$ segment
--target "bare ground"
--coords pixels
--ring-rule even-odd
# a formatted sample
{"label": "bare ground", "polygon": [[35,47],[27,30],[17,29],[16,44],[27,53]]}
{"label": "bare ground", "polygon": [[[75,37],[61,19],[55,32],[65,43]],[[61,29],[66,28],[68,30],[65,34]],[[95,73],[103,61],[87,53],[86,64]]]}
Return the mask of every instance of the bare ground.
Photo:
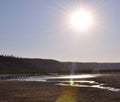
{"label": "bare ground", "polygon": [[[51,83],[45,82],[47,83],[41,82],[28,82],[10,81],[3,81],[5,82],[0,82],[0,102],[120,102],[120,92],[114,92],[106,90],[94,88],[81,88],[64,86],[57,86],[53,84],[55,83]],[[120,88],[120,76],[119,74],[116,74],[112,75],[104,75],[101,77],[100,77],[93,79],[99,82],[105,83],[115,87]]]}

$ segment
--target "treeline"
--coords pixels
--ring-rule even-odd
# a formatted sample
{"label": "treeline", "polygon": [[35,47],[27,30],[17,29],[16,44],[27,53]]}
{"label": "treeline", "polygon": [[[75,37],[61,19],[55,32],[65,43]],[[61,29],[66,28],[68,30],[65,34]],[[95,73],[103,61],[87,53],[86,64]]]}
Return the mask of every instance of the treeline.
{"label": "treeline", "polygon": [[92,73],[109,72],[116,72],[120,71],[120,63],[89,63],[85,62],[87,63],[73,62],[60,62],[55,60],[45,59],[37,59],[23,58],[15,56],[0,55],[0,73],[4,73],[2,74],[9,73],[14,74],[14,73],[18,74],[17,73],[21,74],[20,73],[24,74],[25,73],[31,74],[36,73],[72,73],[70,74],[75,73]]}
{"label": "treeline", "polygon": [[30,63],[26,60],[22,58],[14,56],[9,56],[5,55],[4,57],[4,55],[0,55],[0,73],[29,73],[27,72],[31,73],[30,72],[32,73],[34,70],[32,64]]}

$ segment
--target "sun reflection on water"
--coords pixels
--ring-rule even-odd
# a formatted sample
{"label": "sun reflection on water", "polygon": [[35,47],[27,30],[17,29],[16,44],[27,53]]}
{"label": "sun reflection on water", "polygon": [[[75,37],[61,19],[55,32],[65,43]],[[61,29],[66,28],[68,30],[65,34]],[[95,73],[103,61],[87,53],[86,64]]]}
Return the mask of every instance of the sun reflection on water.
{"label": "sun reflection on water", "polygon": [[71,87],[74,83],[74,82],[71,78],[70,83]]}

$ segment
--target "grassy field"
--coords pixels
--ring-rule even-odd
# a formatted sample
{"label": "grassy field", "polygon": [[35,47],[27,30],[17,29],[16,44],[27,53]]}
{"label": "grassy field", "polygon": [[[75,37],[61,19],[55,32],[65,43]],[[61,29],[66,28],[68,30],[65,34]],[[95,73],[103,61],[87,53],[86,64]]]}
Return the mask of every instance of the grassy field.
{"label": "grassy field", "polygon": [[[106,90],[94,88],[83,88],[67,86],[57,86],[53,84],[55,83],[51,83],[45,82],[47,83],[39,82],[28,82],[10,81],[3,81],[5,82],[0,82],[0,102],[120,102],[120,92],[114,92]],[[101,77],[95,78],[93,79],[99,82],[105,83],[115,87],[120,88],[120,74],[114,74],[112,75],[106,75]],[[89,80],[91,80],[90,78]]]}

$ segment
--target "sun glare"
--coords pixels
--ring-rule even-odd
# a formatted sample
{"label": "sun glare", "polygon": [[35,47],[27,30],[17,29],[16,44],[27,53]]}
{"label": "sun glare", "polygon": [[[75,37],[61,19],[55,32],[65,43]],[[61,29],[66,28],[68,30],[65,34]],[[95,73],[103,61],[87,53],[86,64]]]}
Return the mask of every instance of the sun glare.
{"label": "sun glare", "polygon": [[74,83],[72,79],[70,81],[70,85],[73,85]]}
{"label": "sun glare", "polygon": [[79,30],[85,30],[91,26],[93,22],[92,16],[90,12],[82,10],[77,10],[79,11],[74,12],[71,17],[71,23],[73,27]]}

